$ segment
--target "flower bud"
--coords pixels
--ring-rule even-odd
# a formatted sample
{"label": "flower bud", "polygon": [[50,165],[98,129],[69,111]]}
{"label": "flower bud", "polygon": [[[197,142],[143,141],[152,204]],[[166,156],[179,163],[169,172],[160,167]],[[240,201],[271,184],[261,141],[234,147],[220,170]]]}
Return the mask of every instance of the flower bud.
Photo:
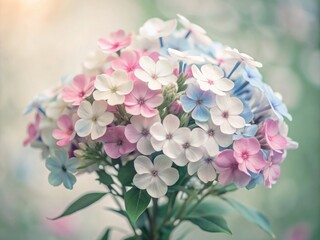
{"label": "flower bud", "polygon": [[181,101],[179,100],[174,101],[172,104],[171,104],[169,108],[169,112],[172,114],[177,115],[182,112],[183,109],[182,108]]}

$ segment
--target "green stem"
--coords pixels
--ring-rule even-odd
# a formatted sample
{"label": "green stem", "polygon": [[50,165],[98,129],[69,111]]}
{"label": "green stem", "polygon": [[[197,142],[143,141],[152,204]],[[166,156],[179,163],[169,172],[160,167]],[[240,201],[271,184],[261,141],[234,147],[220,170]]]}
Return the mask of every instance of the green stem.
{"label": "green stem", "polygon": [[157,235],[157,223],[158,207],[158,199],[154,198],[152,198],[153,206],[153,212],[151,220],[151,225],[150,223],[151,229],[150,229],[151,231],[151,240],[157,240],[158,236]]}

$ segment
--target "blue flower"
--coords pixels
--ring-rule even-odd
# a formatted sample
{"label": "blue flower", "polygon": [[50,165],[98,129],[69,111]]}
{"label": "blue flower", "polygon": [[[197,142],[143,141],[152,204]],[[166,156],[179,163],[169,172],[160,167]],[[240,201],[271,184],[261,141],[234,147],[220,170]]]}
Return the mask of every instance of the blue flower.
{"label": "blue flower", "polygon": [[260,173],[256,173],[250,172],[251,178],[250,182],[247,184],[246,188],[249,190],[255,188],[257,184],[262,184],[264,179],[263,180],[263,175]]}
{"label": "blue flower", "polygon": [[58,186],[62,183],[68,189],[72,189],[76,181],[76,177],[72,174],[75,173],[77,169],[77,160],[78,159],[74,158],[69,159],[67,152],[63,149],[54,149],[53,152],[52,156],[46,159],[46,165],[47,169],[51,171],[48,178],[49,183],[54,186]]}
{"label": "blue flower", "polygon": [[190,50],[191,47],[189,42],[187,39],[179,37],[174,36],[170,36],[167,40],[166,42],[161,49],[161,53],[164,55],[169,55],[168,50],[169,48],[184,52],[185,51]]}
{"label": "blue flower", "polygon": [[270,105],[275,114],[279,117],[279,119],[283,120],[283,117],[285,117],[289,120],[291,121],[292,120],[292,116],[290,115],[286,106],[282,101],[274,92],[270,86],[266,84],[264,84],[264,91]]}
{"label": "blue flower", "polygon": [[237,130],[233,137],[233,140],[238,140],[242,138],[248,138],[255,137],[256,133],[257,133],[258,127],[257,125],[253,125],[249,126],[246,126],[242,129]]}
{"label": "blue flower", "polygon": [[214,96],[212,92],[210,91],[202,91],[199,86],[190,83],[186,91],[186,95],[181,96],[180,101],[181,99],[182,106],[184,111],[188,113],[192,111],[192,115],[191,113],[192,118],[200,122],[205,122],[209,120],[210,116],[210,114],[209,109],[213,107],[214,105]]}
{"label": "blue flower", "polygon": [[257,68],[251,68],[246,65],[245,66],[243,69],[243,74],[242,72],[243,79],[249,83],[251,85],[258,88],[263,91],[263,85],[262,76]]}

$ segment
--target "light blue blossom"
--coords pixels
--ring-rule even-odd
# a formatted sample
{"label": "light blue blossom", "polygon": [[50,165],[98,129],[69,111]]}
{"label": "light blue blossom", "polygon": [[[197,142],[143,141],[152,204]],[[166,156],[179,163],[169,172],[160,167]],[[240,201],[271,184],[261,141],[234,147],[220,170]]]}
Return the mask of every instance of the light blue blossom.
{"label": "light blue blossom", "polygon": [[63,149],[55,149],[51,155],[51,157],[46,158],[46,165],[47,169],[51,171],[51,172],[48,177],[48,180],[50,184],[54,186],[58,186],[62,183],[68,189],[72,189],[76,181],[76,177],[72,174],[75,173],[77,169],[77,160],[78,159],[74,158],[69,159],[67,151]]}
{"label": "light blue blossom", "polygon": [[263,180],[263,175],[260,173],[254,173],[250,171],[251,179],[249,183],[247,184],[246,188],[249,190],[255,188],[257,184],[262,184],[264,179]]}
{"label": "light blue blossom", "polygon": [[270,105],[275,114],[279,117],[279,119],[283,120],[283,117],[285,117],[289,120],[291,121],[292,120],[292,116],[290,115],[286,106],[282,101],[280,97],[276,95],[270,86],[266,84],[264,84],[264,91]]}
{"label": "light blue blossom", "polygon": [[246,65],[245,65],[243,69],[242,78],[246,81],[251,85],[258,88],[262,91],[264,90],[262,78],[262,76],[257,68],[251,68]]}
{"label": "light blue blossom", "polygon": [[42,107],[42,105],[47,99],[47,97],[43,95],[39,95],[35,96],[31,103],[29,103],[25,109],[23,114],[27,114],[34,110],[35,109],[42,113],[44,116],[45,114],[45,113]]}
{"label": "light blue blossom", "polygon": [[213,107],[214,105],[214,94],[210,91],[202,91],[198,85],[193,84],[189,84],[189,85],[186,91],[186,95],[181,96],[180,101],[181,99],[182,106],[184,111],[188,113],[192,111],[191,117],[192,115],[192,118],[200,122],[205,122],[209,120],[210,116],[210,114],[209,109]]}
{"label": "light blue blossom", "polygon": [[164,44],[160,51],[164,55],[169,55],[168,50],[169,48],[184,52],[185,51],[189,51],[191,48],[189,41],[186,39],[181,37],[171,36],[170,36]]}
{"label": "light blue blossom", "polygon": [[258,127],[257,125],[253,125],[249,126],[245,126],[244,128],[237,130],[233,137],[233,140],[238,140],[242,138],[248,138],[255,137],[256,133],[257,133]]}

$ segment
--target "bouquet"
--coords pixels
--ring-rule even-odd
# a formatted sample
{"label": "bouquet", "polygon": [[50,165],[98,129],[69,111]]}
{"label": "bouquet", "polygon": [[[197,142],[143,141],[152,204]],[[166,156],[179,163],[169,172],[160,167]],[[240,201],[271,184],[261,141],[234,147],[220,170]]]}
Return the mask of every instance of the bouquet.
{"label": "bouquet", "polygon": [[[268,188],[275,184],[280,176],[280,167],[286,156],[287,149],[297,148],[297,144],[287,136],[288,128],[283,118],[292,119],[279,93],[274,92],[263,80],[258,68],[263,65],[246,54],[210,39],[203,28],[178,15],[178,19],[165,21],[157,18],[147,20],[136,35],[119,30],[97,41],[98,46],[83,63],[83,72],[71,77],[65,77],[59,87],[39,94],[26,109],[26,113],[35,112],[35,121],[28,126],[28,136],[23,144],[41,149],[46,167],[50,172],[48,182],[54,186],[62,185],[70,190],[84,171],[96,175],[99,183],[105,185],[105,191],[88,193],[71,204],[57,219],[71,214],[92,204],[109,194],[119,207],[108,209],[127,218],[133,233],[126,239],[169,239],[171,232],[186,220],[206,231],[231,233],[224,216],[222,202],[230,206],[272,236],[270,224],[263,214],[225,196],[229,192],[242,188],[251,189],[260,184]],[[109,227],[101,239],[108,239],[110,231],[117,231]],[[219,204],[214,199],[222,200]]]}

